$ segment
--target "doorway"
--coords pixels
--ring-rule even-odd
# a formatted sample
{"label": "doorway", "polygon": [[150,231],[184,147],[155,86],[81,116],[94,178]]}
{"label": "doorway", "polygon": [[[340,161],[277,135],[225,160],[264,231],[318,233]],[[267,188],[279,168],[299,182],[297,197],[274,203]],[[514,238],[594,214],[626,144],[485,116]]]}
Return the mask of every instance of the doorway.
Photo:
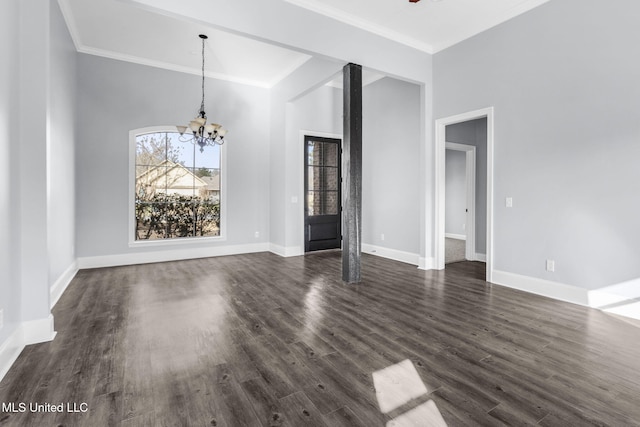
{"label": "doorway", "polygon": [[304,240],[305,252],[340,248],[342,239],[341,230],[341,145],[342,141],[338,139],[305,135],[304,140]]}
{"label": "doorway", "polygon": [[[481,260],[476,251],[476,155],[477,147],[473,145],[450,142],[446,142],[446,159],[445,174],[446,178],[445,191],[445,263],[460,260]],[[461,246],[460,250],[456,250],[457,246]],[[484,256],[484,247],[481,252]]]}
{"label": "doorway", "polygon": [[[445,171],[447,132],[447,126],[463,123],[478,119],[486,119],[486,156],[486,174],[477,174],[478,180],[486,177],[486,195],[476,198],[476,202],[481,198],[486,206],[486,220],[475,222],[476,226],[481,222],[486,229],[485,235],[486,241],[484,245],[476,240],[476,251],[479,251],[481,247],[485,247],[486,280],[491,282],[493,271],[493,151],[494,137],[493,108],[491,107],[436,120],[436,172],[435,199],[436,203],[434,239],[435,247],[434,268],[439,269],[445,269],[445,184],[446,180]],[[476,214],[476,220],[483,213],[483,209],[477,205]],[[481,155],[479,153],[476,160],[480,162]]]}

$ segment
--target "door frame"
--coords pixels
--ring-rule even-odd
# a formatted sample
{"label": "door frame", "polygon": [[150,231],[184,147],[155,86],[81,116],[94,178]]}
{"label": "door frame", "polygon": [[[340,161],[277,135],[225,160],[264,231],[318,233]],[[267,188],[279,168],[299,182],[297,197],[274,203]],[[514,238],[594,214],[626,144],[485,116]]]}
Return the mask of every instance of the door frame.
{"label": "door frame", "polygon": [[494,242],[493,224],[494,220],[493,210],[494,188],[494,107],[489,107],[438,119],[435,122],[435,204],[434,221],[435,227],[434,234],[435,254],[434,265],[436,269],[440,270],[444,269],[445,253],[444,243],[445,235],[445,182],[446,126],[462,122],[483,118],[487,118],[487,202],[486,269],[486,281],[491,281],[493,276]]}
{"label": "door frame", "polygon": [[[300,225],[302,223],[300,241],[301,254],[305,254],[305,205],[305,193],[304,195],[305,183],[304,181],[305,173],[304,167],[305,163],[304,157],[306,154],[304,149],[305,145],[305,137],[309,136],[312,137],[336,139],[341,140],[340,148],[342,151],[343,138],[343,134],[337,134],[319,131],[309,130],[299,130],[299,142],[298,146],[302,153],[299,158],[299,166],[298,170],[300,178],[300,183],[297,197],[292,197],[292,203],[298,203],[298,218],[300,218]],[[343,224],[341,222],[341,230]]]}
{"label": "door frame", "polygon": [[[445,150],[465,152],[465,193],[466,207],[465,232],[466,236],[465,245],[465,258],[468,260],[477,260],[475,248],[476,244],[475,234],[476,206],[476,147],[472,145],[449,142],[445,142]],[[446,199],[446,191],[445,193],[445,201]],[[445,210],[445,218],[446,216],[446,208]]]}

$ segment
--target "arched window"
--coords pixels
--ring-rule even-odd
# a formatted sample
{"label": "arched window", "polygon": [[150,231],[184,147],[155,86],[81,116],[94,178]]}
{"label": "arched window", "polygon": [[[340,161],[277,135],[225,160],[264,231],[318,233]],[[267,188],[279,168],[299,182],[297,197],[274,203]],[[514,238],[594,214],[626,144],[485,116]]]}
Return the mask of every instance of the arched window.
{"label": "arched window", "polygon": [[175,127],[156,127],[135,130],[130,132],[131,156],[131,234],[130,243],[137,244],[144,242],[173,241],[190,241],[203,238],[220,238],[224,236],[224,203],[223,154],[222,145],[207,146],[202,150],[191,142],[184,142]]}

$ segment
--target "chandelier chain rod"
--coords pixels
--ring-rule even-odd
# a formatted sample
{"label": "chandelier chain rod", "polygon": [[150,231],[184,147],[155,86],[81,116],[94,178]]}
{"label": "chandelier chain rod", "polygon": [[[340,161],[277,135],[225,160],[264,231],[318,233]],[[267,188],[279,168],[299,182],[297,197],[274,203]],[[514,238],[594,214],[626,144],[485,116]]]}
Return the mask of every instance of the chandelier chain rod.
{"label": "chandelier chain rod", "polygon": [[202,38],[202,99],[201,103],[200,112],[202,117],[205,117],[205,112],[204,108],[205,102],[205,40],[206,39]]}

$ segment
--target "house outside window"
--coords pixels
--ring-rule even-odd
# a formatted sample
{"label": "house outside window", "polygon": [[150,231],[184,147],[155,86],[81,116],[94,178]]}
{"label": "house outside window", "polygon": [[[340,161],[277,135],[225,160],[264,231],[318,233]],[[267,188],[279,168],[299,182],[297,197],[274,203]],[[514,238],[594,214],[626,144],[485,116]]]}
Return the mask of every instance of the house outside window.
{"label": "house outside window", "polygon": [[148,128],[130,132],[130,137],[132,148],[132,192],[132,230],[131,243],[178,241],[189,241],[206,238],[219,238],[223,236],[223,203],[222,184],[224,179],[222,171],[222,147],[218,145],[205,147],[203,151],[191,142],[184,142],[175,128]]}

